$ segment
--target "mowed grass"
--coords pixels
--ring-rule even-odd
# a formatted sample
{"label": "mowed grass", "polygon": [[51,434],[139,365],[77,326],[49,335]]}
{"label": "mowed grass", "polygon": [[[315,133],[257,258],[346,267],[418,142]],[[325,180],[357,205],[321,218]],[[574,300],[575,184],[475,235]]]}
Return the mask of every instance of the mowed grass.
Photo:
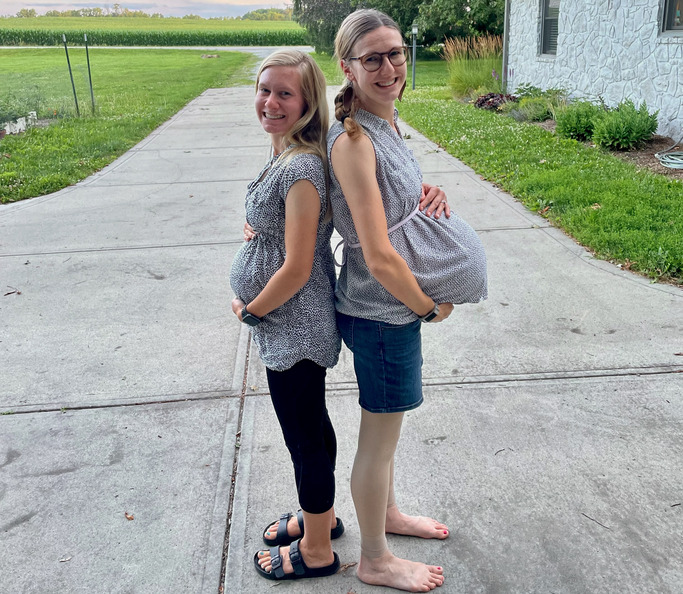
{"label": "mowed grass", "polygon": [[248,67],[256,61],[254,57],[244,53],[221,52],[219,58],[202,59],[199,51],[171,50],[118,50],[91,48],[90,53],[96,108],[95,116],[91,114],[90,93],[88,84],[85,49],[72,49],[70,54],[82,117],[75,117],[72,92],[64,51],[56,49],[36,49],[0,50],[0,61],[3,65],[3,86],[0,90],[0,99],[10,93],[17,99],[32,97],[39,116],[57,118],[48,128],[31,128],[24,134],[6,137],[0,141],[0,202],[7,203],[56,191],[79,181],[105,166],[141,140],[190,101],[207,89],[249,83]]}
{"label": "mowed grass", "polygon": [[531,210],[539,212],[601,258],[614,261],[655,279],[683,285],[683,184],[679,181],[638,169],[605,151],[571,140],[561,138],[539,127],[524,123],[456,101],[444,98],[438,88],[407,93],[400,108],[401,116],[410,124],[482,175],[519,199]]}

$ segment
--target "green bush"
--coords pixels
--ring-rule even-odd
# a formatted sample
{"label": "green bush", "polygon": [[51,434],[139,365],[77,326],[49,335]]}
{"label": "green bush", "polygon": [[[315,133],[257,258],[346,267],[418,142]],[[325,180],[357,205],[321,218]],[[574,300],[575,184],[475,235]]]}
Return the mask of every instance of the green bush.
{"label": "green bush", "polygon": [[600,107],[588,101],[577,101],[558,111],[556,117],[557,124],[556,131],[560,136],[577,140],[584,141],[588,140],[592,137],[595,121],[603,111]]}
{"label": "green bush", "polygon": [[657,129],[657,116],[659,112],[649,113],[645,101],[637,110],[632,100],[626,100],[618,105],[615,110],[605,112],[598,117],[594,126],[593,141],[599,146],[613,150],[629,150],[635,148],[651,137]]}
{"label": "green bush", "polygon": [[518,110],[521,117],[515,118],[525,121],[530,121],[537,122],[551,119],[553,114],[551,101],[547,98],[538,96],[540,97],[525,97],[520,100]]}

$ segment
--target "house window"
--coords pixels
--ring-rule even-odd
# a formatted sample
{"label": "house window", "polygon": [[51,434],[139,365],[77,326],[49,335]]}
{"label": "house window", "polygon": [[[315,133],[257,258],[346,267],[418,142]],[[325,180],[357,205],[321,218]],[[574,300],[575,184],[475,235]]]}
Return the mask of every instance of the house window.
{"label": "house window", "polygon": [[541,54],[556,54],[557,49],[558,21],[560,5],[560,0],[542,0],[541,49]]}
{"label": "house window", "polygon": [[671,30],[683,30],[683,20],[682,16],[683,8],[683,0],[666,0],[665,5],[664,28],[663,26],[664,31]]}

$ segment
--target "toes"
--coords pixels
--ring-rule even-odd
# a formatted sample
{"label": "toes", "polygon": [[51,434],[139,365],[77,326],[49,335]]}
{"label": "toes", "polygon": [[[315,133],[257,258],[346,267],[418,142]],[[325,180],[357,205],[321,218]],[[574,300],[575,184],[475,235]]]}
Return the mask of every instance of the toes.
{"label": "toes", "polygon": [[261,568],[266,571],[270,572],[272,568],[270,555],[269,551],[260,551],[257,553],[258,557],[258,562]]}

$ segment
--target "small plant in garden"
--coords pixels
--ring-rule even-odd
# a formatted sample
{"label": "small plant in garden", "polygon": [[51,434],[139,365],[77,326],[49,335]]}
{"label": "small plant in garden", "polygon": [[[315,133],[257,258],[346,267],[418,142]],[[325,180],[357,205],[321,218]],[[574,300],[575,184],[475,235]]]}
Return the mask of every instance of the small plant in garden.
{"label": "small plant in garden", "polygon": [[556,118],[557,124],[556,131],[561,137],[570,138],[580,141],[585,141],[592,138],[595,121],[604,111],[601,107],[588,101],[577,101],[558,111]]}
{"label": "small plant in garden", "polygon": [[488,93],[481,96],[474,103],[475,107],[490,110],[501,110],[509,103],[516,103],[518,100],[516,96],[508,94],[496,93]]}
{"label": "small plant in garden", "polygon": [[465,97],[475,91],[481,94],[488,92],[502,92],[502,83],[500,73],[502,69],[502,40],[500,36],[485,35],[476,37],[458,38],[447,39],[444,44],[443,54],[448,63],[451,89],[456,97]]}
{"label": "small plant in garden", "polygon": [[568,97],[568,93],[565,89],[553,88],[545,90],[527,83],[518,86],[514,94],[519,97],[519,106],[510,111],[510,115],[515,119],[519,121],[532,121],[536,122],[551,119],[555,119],[556,113],[567,105]]}
{"label": "small plant in garden", "polygon": [[520,100],[518,110],[524,117],[520,119],[534,122],[547,120],[552,118],[553,115],[551,102],[548,98],[539,96],[540,97],[525,97]]}
{"label": "small plant in garden", "polygon": [[593,141],[600,147],[615,150],[629,150],[635,148],[653,136],[658,126],[657,117],[659,112],[649,113],[645,101],[637,110],[632,100],[626,100],[618,105],[616,109],[602,113],[594,123]]}

